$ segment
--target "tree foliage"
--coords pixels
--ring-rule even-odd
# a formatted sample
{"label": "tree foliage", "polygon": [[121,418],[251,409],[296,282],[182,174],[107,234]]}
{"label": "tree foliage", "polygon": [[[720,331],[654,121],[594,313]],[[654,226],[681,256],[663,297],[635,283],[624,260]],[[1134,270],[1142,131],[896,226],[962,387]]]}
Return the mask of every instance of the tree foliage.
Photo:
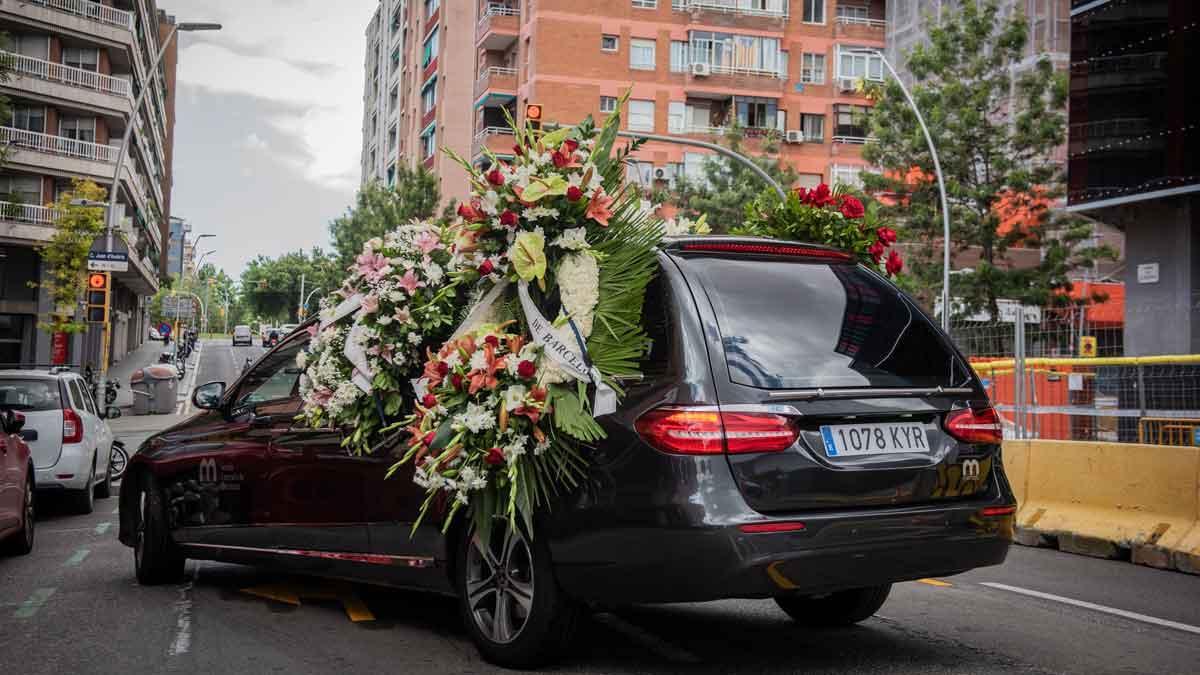
{"label": "tree foliage", "polygon": [[397,167],[396,181],[392,188],[377,182],[368,183],[358,193],[355,206],[329,224],[329,229],[333,247],[343,268],[351,264],[362,249],[363,244],[369,239],[381,236],[414,219],[426,219],[436,215],[440,197],[437,177],[423,167],[411,169],[401,165]]}
{"label": "tree foliage", "polygon": [[[913,77],[911,93],[924,116],[940,158],[950,204],[952,251],[977,251],[979,259],[972,271],[955,274],[952,292],[969,310],[990,309],[997,316],[997,299],[1008,298],[1037,306],[1064,300],[1072,273],[1114,255],[1110,249],[1085,245],[1092,235],[1088,222],[1052,208],[1065,192],[1063,167],[1052,159],[1054,151],[1065,142],[1067,79],[1045,58],[1014,72],[1012,66],[1023,59],[1030,28],[1021,11],[1002,16],[995,0],[964,0],[957,12],[943,12],[939,23],[929,17],[928,41],[907,53],[907,66]],[[883,170],[883,175],[863,174],[868,191],[888,191],[896,196],[895,212],[906,226],[902,238],[917,244],[908,259],[913,291],[929,306],[940,295],[942,222],[933,161],[915,116],[894,79],[868,90],[877,100],[868,120],[876,142],[865,146],[863,157]],[[1041,262],[1033,267],[1014,268],[1008,254],[1016,246],[1042,249]]]}
{"label": "tree foliage", "polygon": [[[767,186],[753,170],[741,163],[713,153],[703,163],[704,178],[700,180],[679,179],[676,194],[661,196],[655,201],[673,201],[687,217],[707,216],[707,222],[715,233],[726,233],[743,222],[746,205],[755,201]],[[750,158],[786,190],[797,181],[798,175],[794,170],[778,161],[778,138],[769,134],[762,142],[762,153]],[[741,127],[733,126],[721,137],[722,145],[738,153],[747,154],[745,132]]]}
{"label": "tree foliage", "polygon": [[105,232],[103,207],[72,205],[73,200],[103,202],[106,198],[107,190],[90,181],[76,179],[71,190],[61,193],[55,204],[55,232],[49,242],[41,247],[39,252],[46,269],[41,282],[34,285],[48,291],[54,308],[49,318],[39,323],[40,327],[48,331],[73,333],[86,331],[86,323],[76,320],[77,311],[85,289],[88,254],[95,240]]}
{"label": "tree foliage", "polygon": [[301,250],[288,253],[272,258],[260,255],[248,264],[241,277],[242,298],[246,308],[250,313],[260,318],[274,323],[299,322],[298,313],[300,303],[301,280],[303,274],[306,297],[311,291],[319,289],[313,296],[309,304],[310,313],[314,308],[317,299],[340,288],[345,272],[336,255],[324,252],[321,248],[314,248],[307,253]]}

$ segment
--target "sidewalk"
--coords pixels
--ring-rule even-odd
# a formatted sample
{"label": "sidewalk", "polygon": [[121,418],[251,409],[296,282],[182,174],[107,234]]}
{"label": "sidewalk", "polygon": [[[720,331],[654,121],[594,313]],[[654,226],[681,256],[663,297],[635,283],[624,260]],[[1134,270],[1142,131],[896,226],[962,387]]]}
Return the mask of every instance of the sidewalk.
{"label": "sidewalk", "polygon": [[151,435],[185,420],[189,415],[151,415],[135,416],[129,415],[107,421],[116,439],[123,441],[130,455],[134,454],[142,443]]}

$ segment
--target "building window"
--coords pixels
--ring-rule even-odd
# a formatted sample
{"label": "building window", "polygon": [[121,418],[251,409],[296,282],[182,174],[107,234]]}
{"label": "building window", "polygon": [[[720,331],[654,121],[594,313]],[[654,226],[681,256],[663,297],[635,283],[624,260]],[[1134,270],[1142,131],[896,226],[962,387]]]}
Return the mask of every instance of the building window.
{"label": "building window", "polygon": [[835,187],[839,185],[861,189],[863,186],[861,178],[861,172],[866,168],[861,166],[839,165],[835,164],[830,166],[830,183]]}
{"label": "building window", "polygon": [[390,72],[395,72],[399,66],[400,62],[400,49],[398,48],[392,51],[390,59]]}
{"label": "building window", "polygon": [[89,48],[82,48],[64,47],[62,52],[63,56],[63,64],[67,66],[87,70],[94,72],[98,72],[98,50]]}
{"label": "building window", "polygon": [[59,135],[76,140],[95,143],[96,138],[96,122],[95,118],[75,118],[65,117],[60,119],[59,128]]}
{"label": "building window", "polygon": [[435,108],[436,104],[437,77],[433,77],[421,90],[422,114],[427,114]]}
{"label": "building window", "polygon": [[14,107],[12,110],[12,126],[18,129],[40,133],[45,133],[46,115],[45,109],[40,107]]}
{"label": "building window", "polygon": [[690,63],[706,63],[716,72],[779,76],[781,71],[779,42],[778,38],[768,38],[701,31],[692,31],[690,35]]}
{"label": "building window", "polygon": [[800,77],[801,82],[818,85],[823,85],[825,82],[825,54],[805,53],[802,56],[802,65]]}
{"label": "building window", "polygon": [[775,128],[777,121],[777,101],[773,99],[750,97],[735,97],[734,100],[738,123],[741,127],[762,129]]}
{"label": "building window", "polygon": [[427,159],[433,156],[437,152],[436,137],[436,125],[432,125],[420,136],[421,148],[421,155],[422,159]]}
{"label": "building window", "polygon": [[651,186],[653,181],[653,172],[654,168],[653,164],[649,162],[630,161],[626,163],[626,182],[641,186]]}
{"label": "building window", "polygon": [[600,113],[611,113],[616,112],[617,106],[617,98],[609,96],[600,96]]}
{"label": "building window", "polygon": [[651,9],[657,9],[657,0],[632,0],[632,8]]}
{"label": "building window", "polygon": [[615,52],[618,50],[619,42],[618,36],[612,35],[602,35],[601,40],[601,50],[607,52]]}
{"label": "building window", "polygon": [[439,31],[436,27],[425,41],[423,46],[422,67],[427,67],[431,61],[437,57],[439,50]]}
{"label": "building window", "polygon": [[654,132],[655,102],[647,100],[629,100],[629,110],[628,129],[634,131]]}
{"label": "building window", "polygon": [[838,71],[837,75],[839,79],[864,79],[876,81],[883,81],[883,72],[882,57],[875,49],[838,45]]}
{"label": "building window", "polygon": [[865,5],[843,5],[839,4],[836,10],[837,17],[840,19],[844,18],[849,20],[853,23],[865,23],[869,18],[869,7]]}
{"label": "building window", "polygon": [[42,183],[40,177],[29,175],[15,175],[5,177],[0,175],[0,191],[4,192],[0,196],[0,200],[9,201],[16,201],[20,203],[38,206],[42,205],[41,193]]}
{"label": "building window", "polygon": [[835,104],[833,108],[835,120],[834,136],[851,139],[863,139],[867,138],[866,118],[869,108],[865,106],[844,104]]}
{"label": "building window", "polygon": [[656,58],[655,50],[656,44],[655,40],[645,39],[631,39],[630,46],[630,66],[632,69],[647,70],[654,70]]}
{"label": "building window", "polygon": [[688,152],[684,154],[684,176],[687,181],[696,184],[707,184],[707,175],[705,169],[705,163],[707,159],[707,154]]}
{"label": "building window", "polygon": [[814,114],[801,114],[801,128],[805,142],[823,142],[823,131],[824,115]]}
{"label": "building window", "polygon": [[424,0],[424,15],[427,20],[433,13],[437,11],[440,5],[440,0]]}
{"label": "building window", "polygon": [[803,10],[802,21],[808,23],[825,24],[825,0],[803,0]]}
{"label": "building window", "polygon": [[688,43],[684,41],[670,41],[670,72],[686,72],[689,66],[688,51]]}
{"label": "building window", "polygon": [[686,133],[686,116],[687,108],[685,102],[679,101],[672,101],[669,103],[668,116],[668,133]]}

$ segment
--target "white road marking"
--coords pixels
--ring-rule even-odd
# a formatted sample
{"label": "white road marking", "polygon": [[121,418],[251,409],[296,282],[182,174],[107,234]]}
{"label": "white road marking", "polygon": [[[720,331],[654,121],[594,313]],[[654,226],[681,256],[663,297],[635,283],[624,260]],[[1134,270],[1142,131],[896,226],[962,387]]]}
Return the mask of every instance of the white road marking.
{"label": "white road marking", "polygon": [[193,605],[192,592],[200,570],[200,565],[196,562],[190,579],[179,588],[179,598],[174,604],[176,612],[176,626],[174,636],[168,650],[168,656],[175,657],[186,653],[190,650],[192,633],[191,628],[191,618]]}
{"label": "white road marking", "polygon": [[190,393],[194,387],[196,378],[200,365],[200,359],[204,344],[202,340],[197,340],[196,347],[194,352],[195,358],[194,363],[190,370],[189,374],[185,376],[187,384],[180,388],[180,394],[182,400],[177,406],[177,410],[180,414],[187,415],[191,415],[191,398]]}
{"label": "white road marking", "polygon": [[993,582],[981,582],[981,585],[988,587],[1078,607],[1112,615],[1140,622],[1174,629],[1200,635],[1200,627],[1168,620],[1088,602],[1051,594]]}
{"label": "white road marking", "polygon": [[642,628],[609,613],[604,613],[593,616],[594,620],[626,636],[636,643],[650,650],[659,656],[675,662],[690,663],[701,663],[701,658],[682,648],[672,644]]}

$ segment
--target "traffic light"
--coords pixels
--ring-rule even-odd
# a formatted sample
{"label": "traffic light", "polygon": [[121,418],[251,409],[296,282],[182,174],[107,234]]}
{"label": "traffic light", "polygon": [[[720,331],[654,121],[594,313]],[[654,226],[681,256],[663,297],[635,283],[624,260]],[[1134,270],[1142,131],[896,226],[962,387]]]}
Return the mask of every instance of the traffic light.
{"label": "traffic light", "polygon": [[108,300],[110,285],[109,273],[104,272],[93,272],[88,275],[86,295],[86,321],[90,323],[107,323],[108,311]]}
{"label": "traffic light", "polygon": [[525,120],[529,127],[533,129],[540,129],[542,124],[543,112],[543,108],[541,104],[533,103],[527,103],[525,107]]}

